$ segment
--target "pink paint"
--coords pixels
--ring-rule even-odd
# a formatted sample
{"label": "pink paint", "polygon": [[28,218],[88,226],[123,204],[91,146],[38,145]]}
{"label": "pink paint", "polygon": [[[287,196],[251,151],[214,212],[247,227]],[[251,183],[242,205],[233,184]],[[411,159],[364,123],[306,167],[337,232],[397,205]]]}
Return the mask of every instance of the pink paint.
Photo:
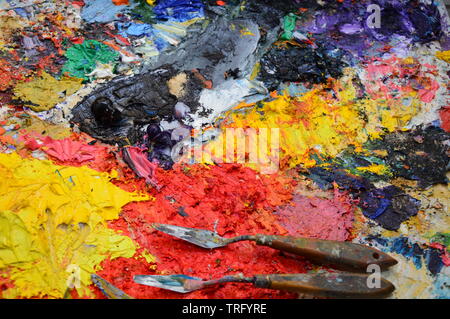
{"label": "pink paint", "polygon": [[43,151],[52,157],[62,162],[76,162],[80,164],[86,162],[90,161],[95,159],[95,155],[97,151],[97,147],[95,146],[85,144],[81,142],[72,140],[69,138],[58,140],[54,140],[50,137],[46,137],[43,142],[44,142],[44,146],[42,149]]}
{"label": "pink paint", "polygon": [[377,80],[379,76],[380,75],[384,75],[392,73],[394,70],[393,64],[397,58],[394,57],[388,60],[384,60],[374,59],[373,63],[368,64],[367,69],[368,74],[370,80]]}
{"label": "pink paint", "polygon": [[398,93],[406,93],[414,91],[418,94],[419,98],[422,102],[429,103],[435,98],[436,93],[439,88],[439,83],[431,77],[436,67],[428,64],[421,64],[417,61],[411,64],[405,64],[404,60],[394,57],[384,60],[375,57],[368,65],[366,69],[370,83],[366,85],[367,91],[375,97],[388,99],[392,99],[396,97]]}
{"label": "pink paint", "polygon": [[158,167],[156,163],[153,163],[148,160],[146,153],[141,149],[137,147],[128,147],[123,150],[124,158],[127,163],[139,177],[145,178],[146,182],[153,185],[156,185],[155,175],[157,167]]}
{"label": "pink paint", "polygon": [[315,197],[310,197],[296,194],[292,202],[293,206],[287,206],[283,208],[276,213],[279,219],[280,224],[293,236],[343,241],[350,240],[354,217],[353,215],[355,208],[351,200],[347,194],[335,190],[332,199]]}
{"label": "pink paint", "polygon": [[431,87],[424,89],[420,89],[418,92],[420,99],[422,102],[429,103],[435,98],[435,95],[437,91],[439,88],[439,84],[437,81],[433,80],[431,84]]}

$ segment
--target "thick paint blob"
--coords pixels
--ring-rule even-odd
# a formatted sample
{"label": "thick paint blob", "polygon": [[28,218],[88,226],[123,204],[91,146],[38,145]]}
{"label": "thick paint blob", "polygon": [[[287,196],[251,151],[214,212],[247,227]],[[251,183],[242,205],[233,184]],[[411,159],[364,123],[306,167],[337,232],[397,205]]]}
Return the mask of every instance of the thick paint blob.
{"label": "thick paint blob", "polygon": [[[286,204],[292,197],[293,181],[281,175],[274,175],[270,177],[261,176],[252,170],[241,166],[224,164],[223,166],[176,166],[170,171],[158,170],[156,178],[160,191],[154,193],[155,201],[130,204],[125,207],[120,219],[110,223],[112,228],[121,230],[156,257],[156,274],[187,274],[208,279],[241,272],[248,275],[260,273],[302,273],[311,266],[300,258],[292,258],[281,255],[278,251],[249,242],[241,242],[219,249],[208,251],[159,232],[151,227],[151,223],[156,222],[203,229],[216,230],[221,235],[228,237],[246,234],[289,234],[273,212],[278,205]],[[142,298],[267,298],[294,297],[293,295],[277,291],[259,289],[246,285],[244,289],[238,289],[239,285],[231,284],[182,295],[171,292],[122,281],[114,281],[114,265],[118,263],[113,261],[100,275],[116,284],[127,293]],[[134,262],[122,260],[122,267],[136,267]]]}
{"label": "thick paint blob", "polygon": [[22,159],[16,154],[0,154],[0,170],[2,178],[0,185],[0,223],[1,233],[0,268],[8,273],[15,287],[2,292],[4,298],[32,297],[41,297],[62,298],[65,292],[70,272],[75,271],[79,272],[81,282],[79,288],[80,294],[88,293],[87,287],[90,283],[90,274],[96,271],[101,261],[106,258],[129,257],[134,255],[136,246],[130,238],[121,235],[106,227],[106,221],[118,218],[121,207],[131,201],[147,200],[148,196],[129,193],[117,188],[108,181],[115,176],[94,171],[85,167],[76,168],[55,165],[48,161]]}
{"label": "thick paint blob", "polygon": [[80,44],[76,44],[67,50],[65,54],[68,60],[65,64],[62,70],[63,73],[67,73],[71,76],[87,80],[88,78],[88,74],[95,70],[96,63],[107,63],[115,61],[119,56],[118,52],[113,50],[106,45],[95,40],[87,40]]}

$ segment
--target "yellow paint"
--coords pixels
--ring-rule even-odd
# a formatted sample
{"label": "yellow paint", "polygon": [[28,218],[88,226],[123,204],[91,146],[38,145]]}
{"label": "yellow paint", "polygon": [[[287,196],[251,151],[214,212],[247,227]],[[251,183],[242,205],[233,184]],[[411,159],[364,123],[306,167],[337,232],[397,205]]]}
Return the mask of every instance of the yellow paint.
{"label": "yellow paint", "polygon": [[185,94],[186,92],[185,87],[187,80],[187,74],[183,72],[182,72],[169,79],[167,83],[168,84],[169,92],[174,95],[178,98],[182,98]]}
{"label": "yellow paint", "polygon": [[[6,125],[19,125],[21,130],[25,130],[25,133],[21,134],[22,135],[29,134],[33,136],[39,136],[45,134],[45,136],[49,136],[54,139],[63,139],[71,136],[73,132],[72,132],[70,128],[62,125],[50,123],[43,120],[34,115],[15,117],[17,116],[9,115],[6,120]],[[18,132],[15,131],[11,131],[10,134],[14,134]],[[22,146],[20,142],[18,140],[18,145]]]}
{"label": "yellow paint", "polygon": [[402,61],[402,64],[411,65],[417,64],[416,63],[416,62],[414,58],[412,57],[406,57],[408,58],[404,58]]}
{"label": "yellow paint", "polygon": [[[273,95],[274,100],[262,103],[262,107],[243,105],[238,106],[226,115],[222,123],[222,133],[219,138],[211,142],[204,147],[203,161],[207,163],[213,162],[215,158],[212,154],[225,142],[224,128],[230,127],[237,128],[280,128],[280,157],[282,166],[292,167],[299,165],[310,167],[316,163],[309,157],[313,153],[319,153],[327,156],[334,157],[349,146],[354,146],[357,152],[362,151],[362,145],[370,139],[380,138],[386,130],[390,132],[402,129],[420,109],[420,102],[412,97],[408,106],[403,105],[402,101],[398,99],[389,100],[368,98],[364,99],[358,99],[356,89],[352,83],[353,75],[350,70],[346,70],[346,75],[340,80],[333,80],[328,86],[318,85],[300,97],[291,97],[284,95]],[[384,167],[372,166],[368,170],[383,171]],[[335,94],[330,93],[330,87]],[[256,168],[255,164],[250,166]]]}
{"label": "yellow paint", "polygon": [[257,62],[256,64],[255,62],[254,68],[253,66],[252,72],[250,76],[250,80],[255,80],[258,75],[260,71],[261,66],[260,63],[261,62]]}
{"label": "yellow paint", "polygon": [[448,63],[450,63],[450,50],[446,51],[440,51],[436,53],[436,57]]}
{"label": "yellow paint", "polygon": [[421,201],[421,205],[420,210],[417,215],[410,218],[402,224],[400,231],[402,232],[393,232],[385,235],[397,236],[402,235],[411,236],[415,238],[420,238],[425,241],[438,232],[444,233],[448,231],[448,225],[450,224],[449,203],[449,186],[444,184],[437,184],[432,186],[425,190],[418,190],[415,186],[416,182],[411,181],[399,178],[390,181],[391,184],[406,189],[407,194]]}
{"label": "yellow paint", "polygon": [[29,24],[28,20],[24,19],[14,16],[5,15],[1,15],[0,18],[0,43],[5,44],[5,47],[9,47],[6,44],[10,42],[11,41],[11,37],[22,29],[28,26]]}
{"label": "yellow paint", "polygon": [[65,76],[58,80],[44,72],[41,77],[36,78],[29,82],[18,83],[14,89],[15,96],[25,101],[30,102],[37,105],[30,106],[31,109],[38,112],[48,110],[54,107],[58,103],[63,101],[66,96],[73,94],[82,86],[82,79],[74,78]]}
{"label": "yellow paint", "polygon": [[142,257],[148,262],[146,263],[153,264],[148,268],[155,269],[158,267],[154,264],[156,261],[156,260],[155,256],[151,255],[151,254],[144,250],[141,254],[141,258]]}
{"label": "yellow paint", "polygon": [[412,97],[410,105],[404,105],[400,100],[370,99],[361,100],[356,102],[356,107],[364,111],[368,117],[368,121],[365,125],[364,129],[372,138],[380,138],[384,133],[383,128],[388,130],[388,132],[392,132],[396,130],[404,130],[406,126],[413,117],[419,113],[420,109],[420,101]]}
{"label": "yellow paint", "polygon": [[250,35],[250,36],[254,36],[254,34],[246,27],[242,27],[240,30],[241,36]]}
{"label": "yellow paint", "polygon": [[389,170],[385,165],[377,164],[372,164],[372,165],[365,167],[357,167],[358,170],[365,172],[370,172],[379,175],[383,175],[389,172]]}
{"label": "yellow paint", "polygon": [[383,158],[388,156],[388,152],[385,150],[374,150],[372,151],[376,156],[381,157]]}
{"label": "yellow paint", "polygon": [[155,1],[156,0],[146,0],[147,4],[151,5],[152,7],[154,5]]}
{"label": "yellow paint", "polygon": [[129,193],[113,185],[110,181],[117,173],[109,174],[95,171],[86,167],[67,167],[54,165],[49,161],[23,159],[13,152],[12,154],[0,154],[0,175],[3,179],[0,183],[0,269],[7,272],[16,287],[5,290],[2,294],[4,298],[31,297],[39,297],[62,298],[67,288],[67,281],[71,275],[67,270],[79,269],[80,277],[80,285],[77,289],[80,295],[91,295],[87,286],[91,284],[90,274],[98,270],[99,265],[105,258],[132,257],[137,248],[130,238],[121,235],[106,227],[106,221],[118,218],[122,206],[131,201],[139,201],[149,199],[144,195]]}

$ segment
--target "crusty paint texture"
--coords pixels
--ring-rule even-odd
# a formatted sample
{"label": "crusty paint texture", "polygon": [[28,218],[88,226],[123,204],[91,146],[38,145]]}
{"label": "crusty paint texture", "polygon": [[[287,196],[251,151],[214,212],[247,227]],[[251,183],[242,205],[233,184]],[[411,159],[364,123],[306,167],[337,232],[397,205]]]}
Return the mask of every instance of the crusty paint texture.
{"label": "crusty paint texture", "polygon": [[70,265],[75,265],[80,268],[81,281],[80,294],[89,293],[87,287],[90,283],[90,273],[95,272],[100,264],[105,258],[130,257],[134,255],[136,246],[130,238],[122,235],[106,227],[106,221],[118,218],[122,206],[132,201],[146,200],[148,196],[129,193],[118,188],[108,181],[115,176],[99,172],[83,167],[78,168],[58,166],[48,161],[23,159],[16,154],[0,154],[0,172],[2,179],[0,186],[0,269],[7,273],[14,286],[2,292],[4,298],[39,297],[62,298],[67,287],[66,282],[69,276],[66,268]]}

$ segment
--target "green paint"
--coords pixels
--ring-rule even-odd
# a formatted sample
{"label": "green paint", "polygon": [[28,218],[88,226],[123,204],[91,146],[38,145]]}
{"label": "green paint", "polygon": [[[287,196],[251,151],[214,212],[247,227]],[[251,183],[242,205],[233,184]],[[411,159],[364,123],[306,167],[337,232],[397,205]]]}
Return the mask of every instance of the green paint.
{"label": "green paint", "polygon": [[431,242],[437,242],[444,245],[444,246],[449,247],[450,243],[450,233],[441,233],[437,232],[432,238],[431,236]]}
{"label": "green paint", "polygon": [[281,36],[280,39],[283,40],[291,40],[293,37],[293,33],[296,26],[296,24],[297,16],[291,13],[290,14],[284,17],[283,25],[283,29],[284,31]]}
{"label": "green paint", "polygon": [[71,76],[84,79],[85,80],[89,80],[86,74],[91,73],[96,67],[97,62],[105,64],[117,60],[119,56],[119,53],[115,51],[108,46],[95,40],[87,40],[80,44],[75,44],[66,51],[65,56],[68,59],[62,70],[63,73],[67,72]]}
{"label": "green paint", "polygon": [[132,15],[136,16],[137,19],[145,23],[152,24],[156,23],[155,16],[152,9],[153,7],[149,5],[147,1],[145,0],[133,0],[133,1],[136,5],[136,7],[131,11]]}

